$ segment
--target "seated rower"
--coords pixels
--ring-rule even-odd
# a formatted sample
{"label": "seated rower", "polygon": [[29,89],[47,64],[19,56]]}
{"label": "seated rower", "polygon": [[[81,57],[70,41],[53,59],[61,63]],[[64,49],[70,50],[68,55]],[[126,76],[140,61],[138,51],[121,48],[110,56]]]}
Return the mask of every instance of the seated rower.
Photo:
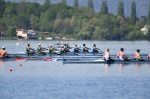
{"label": "seated rower", "polygon": [[104,58],[104,60],[109,61],[110,59],[109,48],[106,48],[106,50],[103,56]]}
{"label": "seated rower", "polygon": [[133,57],[138,60],[142,61],[143,60],[141,56],[140,55],[140,49],[137,49],[136,52]]}
{"label": "seated rower", "polygon": [[80,52],[81,49],[77,47],[77,44],[75,44],[74,52]]}
{"label": "seated rower", "polygon": [[5,58],[8,57],[7,51],[4,49],[6,49],[4,45],[2,48],[2,50],[0,50],[0,56],[1,58]]}
{"label": "seated rower", "polygon": [[65,44],[64,45],[64,52],[67,53],[65,52],[70,52],[69,49],[70,49],[69,45]]}
{"label": "seated rower", "polygon": [[35,54],[35,50],[30,47],[30,44],[27,44],[26,49],[26,53],[29,54]]}
{"label": "seated rower", "polygon": [[119,58],[121,60],[127,61],[128,60],[126,56],[123,51],[125,50],[122,48],[120,48],[120,52],[117,54],[117,58]]}
{"label": "seated rower", "polygon": [[65,53],[65,49],[63,45],[62,45],[60,50],[60,54],[64,54]]}
{"label": "seated rower", "polygon": [[89,49],[91,48],[86,47],[85,43],[84,45],[83,43],[83,52],[89,52]]}
{"label": "seated rower", "polygon": [[147,57],[148,59],[149,61],[150,59],[150,52]]}
{"label": "seated rower", "polygon": [[98,50],[101,50],[95,46],[97,45],[95,43],[93,46],[93,53],[98,53]]}
{"label": "seated rower", "polygon": [[54,51],[58,51],[58,49],[53,48],[51,44],[49,47],[49,54],[58,54]]}
{"label": "seated rower", "polygon": [[38,44],[37,53],[40,54],[46,55],[46,52],[42,52],[49,49],[41,47],[41,44]]}

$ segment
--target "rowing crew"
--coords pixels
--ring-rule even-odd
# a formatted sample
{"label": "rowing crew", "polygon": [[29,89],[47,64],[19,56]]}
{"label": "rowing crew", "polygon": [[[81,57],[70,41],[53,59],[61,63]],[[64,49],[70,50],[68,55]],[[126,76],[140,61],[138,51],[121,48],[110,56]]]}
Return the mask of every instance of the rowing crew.
{"label": "rowing crew", "polygon": [[[27,44],[26,50],[27,54],[35,54],[37,52],[39,54],[46,54],[46,53],[42,51],[48,50],[47,48],[43,48],[40,43],[39,45],[38,43],[38,46],[37,51],[31,48],[30,45],[31,44]],[[127,56],[124,54],[124,49],[122,48],[120,48],[120,52],[117,54],[117,58],[119,58],[121,60],[128,60]],[[4,45],[0,51],[0,57],[2,58],[9,57],[6,50],[5,51],[6,47],[5,49]],[[140,50],[138,49],[137,48],[136,52],[133,57],[136,59],[143,61],[141,60],[143,60],[141,56],[140,55]],[[107,48],[106,47],[106,52],[104,54],[104,59],[106,60],[110,60],[111,58],[109,53],[109,49]],[[54,51],[59,51],[59,50],[52,47],[52,45],[50,45],[49,48],[49,54],[53,54],[57,53]],[[89,52],[87,51],[91,48],[86,47],[84,43],[83,45],[83,51],[85,52]],[[62,52],[66,52],[64,51],[68,50],[68,47],[64,47],[64,45],[61,50]],[[93,46],[94,46],[94,52],[99,52],[97,51],[101,49],[96,48],[96,47],[95,43]],[[75,45],[75,52],[77,52],[81,50],[81,49],[76,46],[78,45]],[[149,60],[150,58],[150,52],[147,57]]]}
{"label": "rowing crew", "polygon": [[[36,52],[39,54],[45,55],[47,53],[43,51],[45,51],[48,50],[47,48],[43,48],[40,43],[39,45],[38,43],[38,46],[37,51],[30,47],[30,44],[27,44],[26,50],[27,54],[36,54]],[[55,51],[58,51],[58,49],[53,48],[51,44],[49,47],[49,53],[50,54],[55,54],[54,50]]]}
{"label": "rowing crew", "polygon": [[[90,48],[86,47],[86,46],[84,43],[82,47],[78,47],[76,43],[74,48],[69,46],[69,44],[65,44],[63,45],[62,46],[60,50],[60,53],[63,54],[67,52],[79,52],[86,53],[87,52],[98,53],[100,49],[96,47],[96,44],[94,44],[92,50]],[[72,51],[69,50],[72,49]],[[89,51],[90,50],[92,51]]]}
{"label": "rowing crew", "polygon": [[[128,61],[129,59],[128,58],[124,53],[124,49],[122,48],[120,48],[120,53],[119,51],[116,57],[120,59],[118,60],[124,61]],[[140,49],[137,49],[134,55],[133,54],[133,58],[137,59],[135,60],[143,61],[142,57],[140,55]],[[106,48],[106,50],[103,56],[105,58],[103,59],[107,61],[111,60],[111,58],[109,52],[109,48]],[[148,59],[149,61],[150,59],[150,52],[147,57]]]}
{"label": "rowing crew", "polygon": [[[29,43],[28,45],[27,43],[26,52],[28,54],[35,54],[37,52],[39,54],[45,54],[47,53],[43,51],[49,50],[49,54],[57,54],[55,53],[59,51],[59,50],[55,48],[53,48],[51,44],[49,47],[49,49],[45,48],[42,47],[41,44],[38,44],[38,46],[37,51],[31,48]],[[84,52],[82,53],[86,52],[90,52],[88,51],[91,50],[90,48],[86,47],[86,46],[84,43],[82,49],[78,47],[77,48],[77,44],[75,44],[74,51],[72,52]],[[63,54],[71,51],[69,50],[73,48],[68,45],[70,44],[64,44],[64,46],[62,46],[60,50],[60,54]],[[92,52],[94,53],[98,53],[100,49],[96,47],[96,43],[95,45],[94,43]]]}

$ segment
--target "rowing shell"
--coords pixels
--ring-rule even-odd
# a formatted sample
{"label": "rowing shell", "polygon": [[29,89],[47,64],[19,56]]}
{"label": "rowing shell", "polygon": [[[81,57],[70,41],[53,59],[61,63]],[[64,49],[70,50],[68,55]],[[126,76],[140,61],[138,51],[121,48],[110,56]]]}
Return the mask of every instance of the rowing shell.
{"label": "rowing shell", "polygon": [[46,53],[46,55],[42,54],[7,54],[10,56],[40,56],[38,57],[43,56],[101,56],[104,54],[102,53],[69,53],[59,54],[61,53],[54,54],[50,54]]}
{"label": "rowing shell", "polygon": [[150,60],[138,61],[139,60],[132,59],[128,61],[123,61],[116,59],[118,60],[106,61],[102,59],[94,60],[66,60],[68,59],[62,61],[63,64],[87,64],[92,63],[93,64],[100,63],[98,64],[102,63],[113,64],[126,64],[137,63],[141,64],[142,63],[150,63]]}
{"label": "rowing shell", "polygon": [[25,61],[25,62],[30,60],[35,61],[40,61],[38,60],[47,61],[57,61],[57,59],[48,57],[42,58],[32,57],[34,58],[24,58],[20,57],[17,57],[13,58],[0,58],[0,61]]}
{"label": "rowing shell", "polygon": [[[9,56],[39,56],[37,57],[44,56],[102,56],[105,54],[103,53],[94,53],[88,52],[82,53],[78,52],[72,53],[74,52],[68,52],[66,53],[62,53],[64,54],[59,53],[53,54],[45,53],[47,54],[31,54],[21,53],[17,53],[13,54],[15,53],[9,54],[7,55]],[[115,56],[116,58],[117,54],[115,53],[110,53],[110,56],[113,57]],[[143,53],[139,56],[147,56],[147,53]],[[126,54],[127,58],[128,56],[132,56],[135,54]]]}

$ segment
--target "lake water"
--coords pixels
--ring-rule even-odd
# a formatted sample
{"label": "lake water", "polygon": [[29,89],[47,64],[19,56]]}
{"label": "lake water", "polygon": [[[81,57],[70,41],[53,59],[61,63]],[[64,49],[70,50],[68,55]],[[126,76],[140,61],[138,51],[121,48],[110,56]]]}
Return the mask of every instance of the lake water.
{"label": "lake water", "polygon": [[[63,65],[61,61],[26,61],[28,62],[20,61],[8,61],[4,62],[0,61],[0,99],[150,99],[150,64],[110,64],[112,65],[104,64],[67,64]],[[106,47],[110,47],[110,53],[117,53],[121,47],[125,47],[125,53],[133,54],[137,48],[141,48],[141,53],[150,53],[150,42],[146,41],[88,41],[67,41],[71,44],[77,44],[81,47],[84,42],[88,47],[92,47],[93,44],[97,44],[97,47],[104,51]],[[21,53],[25,52],[25,48],[28,43],[30,43],[32,48],[36,48],[39,43],[44,47],[56,43],[56,41],[38,41],[22,40],[18,41],[14,40],[0,40],[0,47],[5,46],[8,53]],[[17,42],[19,45],[17,46]]]}

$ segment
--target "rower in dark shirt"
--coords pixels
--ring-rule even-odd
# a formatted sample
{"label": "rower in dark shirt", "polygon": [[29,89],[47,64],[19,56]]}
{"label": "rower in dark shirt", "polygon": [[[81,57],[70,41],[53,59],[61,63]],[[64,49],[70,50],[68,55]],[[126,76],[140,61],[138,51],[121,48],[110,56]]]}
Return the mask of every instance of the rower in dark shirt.
{"label": "rower in dark shirt", "polygon": [[98,53],[100,49],[96,47],[96,44],[94,44],[93,47],[93,53]]}
{"label": "rower in dark shirt", "polygon": [[77,44],[75,44],[74,52],[80,52],[81,49],[78,47],[77,48]]}
{"label": "rower in dark shirt", "polygon": [[84,45],[83,43],[83,52],[89,52],[90,48],[86,47],[85,43]]}

